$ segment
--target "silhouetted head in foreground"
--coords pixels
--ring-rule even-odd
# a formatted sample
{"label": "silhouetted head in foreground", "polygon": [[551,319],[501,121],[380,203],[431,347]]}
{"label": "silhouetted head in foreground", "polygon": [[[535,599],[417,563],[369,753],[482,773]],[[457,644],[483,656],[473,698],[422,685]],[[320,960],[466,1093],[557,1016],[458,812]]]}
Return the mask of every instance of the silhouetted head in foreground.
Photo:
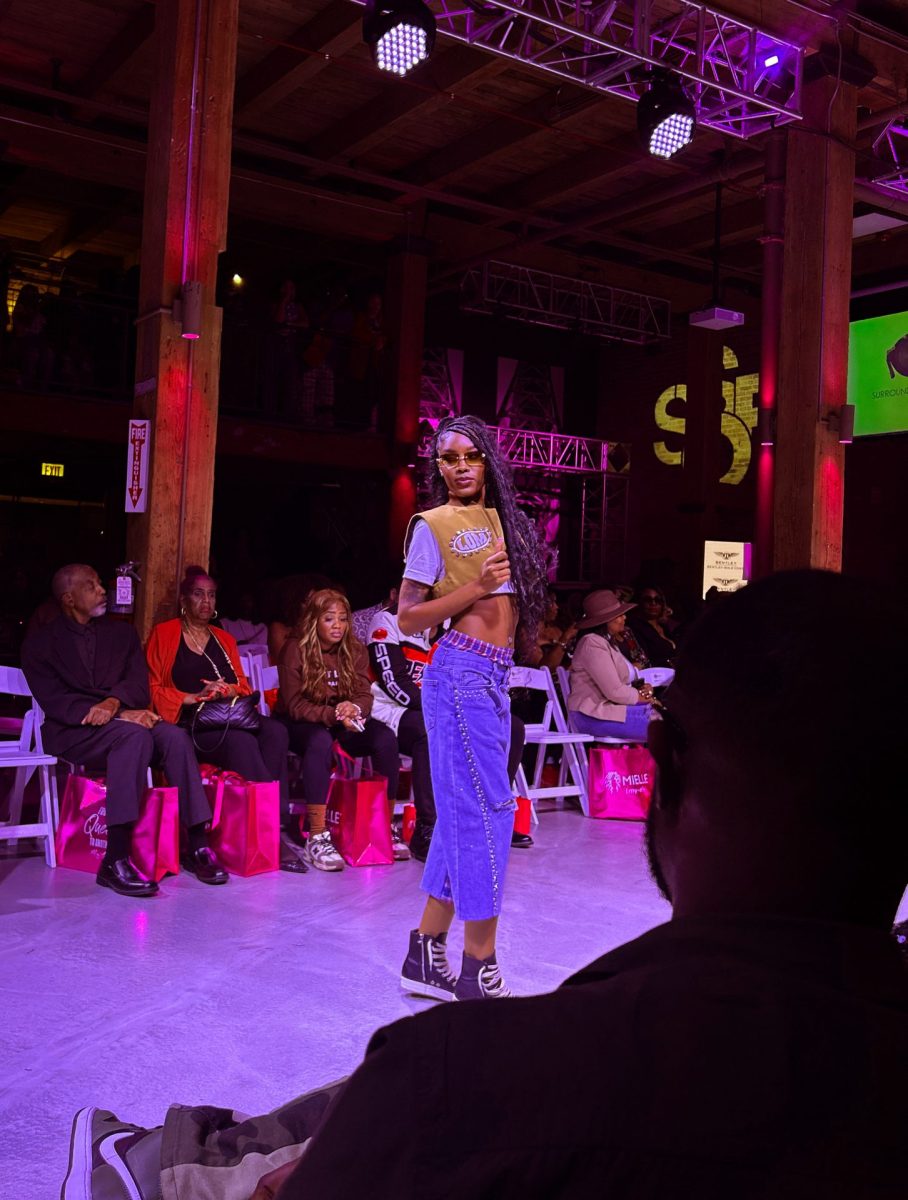
{"label": "silhouetted head in foreground", "polygon": [[[800,571],[776,575],[745,588],[707,610],[691,629],[678,656],[676,677],[665,697],[666,720],[650,726],[650,745],[657,762],[657,787],[647,825],[647,846],[653,875],[677,915],[755,913],[829,918],[888,928],[908,879],[908,803],[902,747],[908,712],[908,642],[903,617],[880,589],[828,572]],[[897,638],[888,638],[885,662],[870,659],[862,629],[898,630]]]}

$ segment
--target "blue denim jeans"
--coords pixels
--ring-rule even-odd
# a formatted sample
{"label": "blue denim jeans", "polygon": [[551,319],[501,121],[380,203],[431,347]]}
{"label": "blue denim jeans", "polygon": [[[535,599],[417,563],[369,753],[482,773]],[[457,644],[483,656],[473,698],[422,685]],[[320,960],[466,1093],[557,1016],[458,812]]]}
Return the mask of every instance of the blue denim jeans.
{"label": "blue denim jeans", "polygon": [[451,647],[441,640],[423,677],[422,704],[427,733],[437,819],[420,887],[438,900],[453,901],[456,915],[463,920],[482,920],[500,915],[515,809],[507,768],[510,733],[510,702],[507,687],[509,667],[472,650]]}
{"label": "blue denim jeans", "polygon": [[637,704],[626,707],[627,719],[623,722],[598,719],[577,711],[570,711],[570,724],[575,732],[591,734],[597,737],[614,737],[636,742],[646,742],[648,725],[651,719],[651,704]]}

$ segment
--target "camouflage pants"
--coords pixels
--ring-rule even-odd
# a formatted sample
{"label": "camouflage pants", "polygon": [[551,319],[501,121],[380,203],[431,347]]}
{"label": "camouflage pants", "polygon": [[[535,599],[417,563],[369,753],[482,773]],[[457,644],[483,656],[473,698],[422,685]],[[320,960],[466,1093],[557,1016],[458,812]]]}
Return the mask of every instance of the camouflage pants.
{"label": "camouflage pants", "polygon": [[249,1200],[262,1176],[291,1160],[299,1158],[322,1118],[330,1102],[343,1086],[341,1081],[296,1099],[266,1115],[253,1117],[230,1110],[205,1106],[172,1106],[168,1111],[162,1133],[160,1182],[162,1200]]}

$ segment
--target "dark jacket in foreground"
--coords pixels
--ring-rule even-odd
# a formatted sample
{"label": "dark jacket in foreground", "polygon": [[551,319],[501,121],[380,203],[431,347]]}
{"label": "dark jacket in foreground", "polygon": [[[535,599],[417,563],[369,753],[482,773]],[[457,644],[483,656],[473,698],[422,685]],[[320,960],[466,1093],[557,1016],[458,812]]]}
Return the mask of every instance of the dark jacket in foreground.
{"label": "dark jacket in foreground", "polygon": [[86,734],[81,722],[93,706],[113,695],[125,709],[145,709],[150,703],[148,672],[142,647],[135,629],[130,625],[104,616],[89,623],[95,639],[94,668],[90,673],[80,652],[80,640],[86,636],[88,626],[81,626],[62,614],[48,624],[29,634],[22,647],[22,667],[31,690],[46,715],[43,731],[45,745],[53,753],[64,754],[70,741],[66,732],[76,730],[80,739]]}
{"label": "dark jacket in foreground", "polygon": [[908,1196],[908,978],[896,947],[884,933],[848,925],[766,918],[685,918],[665,924],[593,963],[551,995],[517,1000],[444,1005],[381,1030],[373,1038],[365,1061],[333,1103],[323,1125],[281,1195],[281,1200],[369,1197],[373,1200],[523,1200],[562,1197],[624,1200],[899,1200]]}

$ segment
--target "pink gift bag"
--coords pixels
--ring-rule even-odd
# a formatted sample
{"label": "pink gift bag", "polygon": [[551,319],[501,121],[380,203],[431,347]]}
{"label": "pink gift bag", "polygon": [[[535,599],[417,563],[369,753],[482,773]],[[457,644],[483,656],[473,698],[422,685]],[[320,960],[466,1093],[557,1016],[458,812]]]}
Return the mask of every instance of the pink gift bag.
{"label": "pink gift bag", "polygon": [[280,866],[280,796],[278,782],[250,782],[231,771],[220,771],[207,765],[202,767],[203,783],[212,807],[212,819],[209,845],[223,867],[231,873],[245,877],[278,870]]}
{"label": "pink gift bag", "polygon": [[590,816],[599,819],[617,819],[641,820],[646,817],[652,794],[655,764],[648,750],[642,746],[625,748],[595,747],[590,751],[588,800]]}
{"label": "pink gift bag", "polygon": [[[60,821],[55,840],[58,865],[96,874],[107,848],[106,786],[104,778],[70,775],[67,779],[60,811]],[[176,874],[179,869],[179,805],[177,788],[147,788],[142,801],[139,818],[134,828],[130,859],[142,878],[158,882],[168,873]]]}
{"label": "pink gift bag", "polygon": [[394,861],[391,837],[391,815],[386,779],[378,775],[356,779],[334,778],[331,784],[326,813],[326,821],[335,847],[347,863],[352,866],[391,865]]}

